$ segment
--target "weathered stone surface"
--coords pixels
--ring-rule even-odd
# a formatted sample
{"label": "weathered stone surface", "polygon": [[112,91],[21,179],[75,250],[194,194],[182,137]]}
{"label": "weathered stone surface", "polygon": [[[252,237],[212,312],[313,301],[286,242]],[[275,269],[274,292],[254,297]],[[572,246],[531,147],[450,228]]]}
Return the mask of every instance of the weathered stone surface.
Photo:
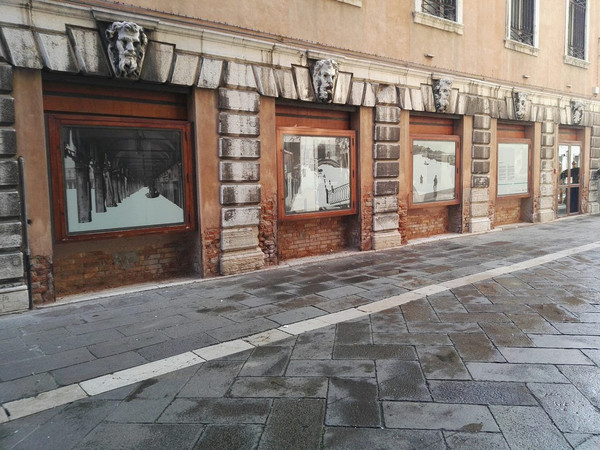
{"label": "weathered stone surface", "polygon": [[21,28],[1,27],[1,32],[6,44],[7,55],[9,59],[14,66],[35,69],[43,69],[43,61],[38,51],[34,36],[32,30]]}
{"label": "weathered stone surface", "polygon": [[487,232],[491,230],[491,223],[490,219],[486,217],[487,218],[471,218],[469,221],[469,231],[472,233]]}
{"label": "weathered stone surface", "polygon": [[554,145],[554,135],[546,134],[542,134],[542,141],[541,145],[550,147]]}
{"label": "weathered stone surface", "polygon": [[197,86],[201,88],[216,89],[220,85],[224,61],[203,57]]}
{"label": "weathered stone surface", "polygon": [[18,168],[17,161],[0,161],[0,186],[9,186],[18,184]]}
{"label": "weathered stone surface", "polygon": [[16,133],[14,129],[9,128],[0,129],[0,155],[11,156],[16,154]]}
{"label": "weathered stone surface", "polygon": [[554,122],[550,121],[544,121],[542,124],[542,133],[549,134],[553,134],[555,129],[555,125]]}
{"label": "weathered stone surface", "polygon": [[385,197],[374,197],[374,213],[377,214],[387,212],[398,212],[398,198],[395,196],[389,196]]}
{"label": "weathered stone surface", "polygon": [[376,114],[375,117],[375,121],[378,122],[398,124],[400,119],[400,108],[395,106],[385,106],[377,105],[375,110]]}
{"label": "weathered stone surface", "polygon": [[488,188],[489,186],[489,177],[485,176],[473,176],[472,179],[472,187],[475,188]]}
{"label": "weathered stone surface", "polygon": [[352,74],[348,73],[340,72],[339,71],[336,83],[335,88],[333,103],[338,104],[346,104],[348,101],[352,79]]}
{"label": "weathered stone surface", "polygon": [[376,143],[374,146],[374,159],[398,159],[400,156],[400,144],[395,144]]}
{"label": "weathered stone surface", "polygon": [[476,160],[472,161],[472,173],[475,174],[485,174],[489,173],[490,166],[490,162],[488,161],[479,160]]}
{"label": "weathered stone surface", "polygon": [[232,181],[241,182],[258,181],[260,178],[260,164],[257,162],[233,161],[221,161],[219,164],[220,181]]}
{"label": "weathered stone surface", "polygon": [[43,33],[35,33],[40,47],[41,55],[44,61],[45,66],[50,70],[54,71],[76,73],[80,71],[74,54],[72,50],[68,39],[66,35]]}
{"label": "weathered stone surface", "polygon": [[374,180],[374,195],[378,196],[389,195],[398,195],[399,182],[396,180]]}
{"label": "weathered stone surface", "polygon": [[397,93],[396,86],[392,85],[380,85],[377,90],[376,99],[378,105],[398,105],[398,97]]}
{"label": "weathered stone surface", "polygon": [[402,87],[398,87],[398,91],[399,103],[401,109],[406,110],[412,110],[412,103],[410,93],[410,89]]}
{"label": "weathered stone surface", "polygon": [[20,216],[20,206],[19,195],[17,191],[2,191],[0,194],[0,217],[9,217],[13,216],[16,217]]}
{"label": "weathered stone surface", "polygon": [[422,99],[422,94],[420,89],[410,89],[410,96],[411,100],[412,108],[415,111],[424,111],[424,105]]}
{"label": "weathered stone surface", "polygon": [[476,159],[489,159],[490,155],[490,147],[486,145],[474,145],[472,148],[472,157]]}
{"label": "weathered stone surface", "polygon": [[231,87],[255,89],[257,88],[253,70],[251,65],[228,61],[226,64],[224,75],[224,84]]}
{"label": "weathered stone surface", "polygon": [[366,83],[365,86],[365,93],[363,101],[363,106],[370,107],[374,107],[376,103],[376,93],[378,88],[378,84],[374,83]]}
{"label": "weathered stone surface", "polygon": [[349,104],[358,106],[362,105],[364,96],[365,88],[365,83],[363,82],[353,81],[351,85],[350,95],[348,101]]}
{"label": "weathered stone surface", "polygon": [[489,145],[491,140],[491,133],[488,131],[484,131],[474,130],[473,135],[473,143],[476,144]]}
{"label": "weathered stone surface", "polygon": [[421,96],[424,105],[425,111],[430,112],[436,112],[436,110],[433,93],[432,87],[428,85],[421,85]]}
{"label": "weathered stone surface", "polygon": [[389,248],[393,248],[398,247],[402,245],[402,240],[400,232],[396,229],[397,230],[374,232],[372,237],[373,241],[373,250],[381,250]]}
{"label": "weathered stone surface", "polygon": [[23,259],[23,254],[19,252],[17,253],[0,254],[0,279],[12,279],[19,278],[23,277],[24,270]]}
{"label": "weathered stone surface", "polygon": [[395,125],[384,125],[376,124],[375,127],[374,139],[377,141],[384,141],[397,142],[400,137],[400,127]]}
{"label": "weathered stone surface", "polygon": [[258,112],[260,104],[259,93],[252,91],[244,91],[221,88],[219,90],[219,102],[218,104],[220,109],[229,110],[234,110],[250,112]]}
{"label": "weathered stone surface", "polygon": [[174,46],[175,45],[151,41],[148,44],[140,77],[142,80],[160,83],[165,83],[168,79],[171,69],[174,53]]}
{"label": "weathered stone surface", "polygon": [[374,164],[374,177],[397,177],[399,174],[399,163],[396,161],[390,162],[392,161],[376,161]]}
{"label": "weathered stone surface", "polygon": [[488,204],[486,203],[475,203],[471,205],[471,217],[486,217],[488,214]]}
{"label": "weathered stone surface", "polygon": [[2,237],[0,240],[0,249],[19,248],[21,244],[22,240],[21,233],[22,227],[20,222],[11,222],[7,223],[0,223],[0,236]]}
{"label": "weathered stone surface", "polygon": [[473,127],[477,129],[488,130],[490,129],[491,125],[491,119],[489,115],[474,114],[474,118]]}
{"label": "weathered stone surface", "polygon": [[541,156],[540,154],[541,159],[545,159],[550,160],[554,158],[554,148],[552,147],[542,147],[541,150]]}
{"label": "weathered stone surface", "polygon": [[291,70],[278,69],[274,69],[274,75],[277,88],[279,94],[282,98],[291,99],[298,99],[298,95],[295,86]]}
{"label": "weathered stone surface", "polygon": [[246,272],[249,271],[258,270],[264,267],[264,253],[258,248],[251,250],[245,250],[225,253],[221,255],[220,266],[220,271],[222,275],[228,275]]}
{"label": "weathered stone surface", "polygon": [[293,66],[293,70],[297,96],[300,100],[305,101],[309,101],[313,102],[316,100],[312,85],[312,78],[308,67],[298,66]]}
{"label": "weathered stone surface", "polygon": [[252,136],[256,136],[260,135],[259,120],[257,116],[249,115],[244,115],[228,113],[222,113],[219,114],[219,134],[226,134],[241,135]]}
{"label": "weathered stone surface", "polygon": [[382,214],[375,214],[373,217],[373,231],[380,231],[397,230],[399,226],[399,215],[396,213],[386,213]]}
{"label": "weathered stone surface", "polygon": [[539,208],[542,209],[550,209],[554,207],[554,198],[552,197],[541,197],[539,200]]}
{"label": "weathered stone surface", "polygon": [[273,69],[269,67],[259,66],[254,65],[253,68],[256,83],[258,91],[262,96],[277,97],[278,95],[278,91],[274,74]]}
{"label": "weathered stone surface", "polygon": [[489,200],[489,190],[484,188],[473,188],[475,189],[471,189],[471,201],[472,203],[483,202],[488,202]]}
{"label": "weathered stone surface", "polygon": [[10,96],[6,95],[2,95],[0,98],[0,124],[12,125],[15,120],[14,99]]}
{"label": "weathered stone surface", "polygon": [[97,30],[79,28],[67,26],[67,31],[71,39],[79,67],[82,72],[88,75],[110,76],[110,68]]}
{"label": "weathered stone surface", "polygon": [[0,92],[12,92],[13,86],[12,79],[13,81],[13,69],[11,65],[5,64],[0,64]]}
{"label": "weathered stone surface", "polygon": [[222,205],[247,204],[260,203],[261,186],[254,184],[251,185],[239,184],[233,185],[222,185],[220,191],[220,200]]}
{"label": "weathered stone surface", "polygon": [[553,195],[554,191],[553,185],[549,184],[545,184],[540,186],[540,195],[543,196],[548,196],[548,197]]}
{"label": "weathered stone surface", "polygon": [[247,158],[251,159],[260,157],[260,141],[255,139],[227,137],[221,137],[219,140],[219,156],[222,158]]}
{"label": "weathered stone surface", "polygon": [[190,86],[194,85],[198,76],[198,69],[200,61],[200,57],[198,55],[176,52],[174,58],[174,63],[173,72],[171,76],[170,82],[177,85]]}
{"label": "weathered stone surface", "polygon": [[223,229],[221,233],[221,248],[223,251],[227,251],[249,249],[253,249],[257,248],[259,244],[258,237],[258,227],[244,227],[242,228]]}
{"label": "weathered stone surface", "polygon": [[222,213],[222,224],[223,228],[228,228],[246,226],[257,226],[259,223],[260,211],[260,207],[241,207],[235,208],[222,208],[221,215]]}

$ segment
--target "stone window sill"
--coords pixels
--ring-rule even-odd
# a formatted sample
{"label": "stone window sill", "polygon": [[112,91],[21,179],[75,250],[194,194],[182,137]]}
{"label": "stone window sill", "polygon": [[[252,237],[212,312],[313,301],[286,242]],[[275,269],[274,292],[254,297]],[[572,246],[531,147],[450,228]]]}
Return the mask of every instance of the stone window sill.
{"label": "stone window sill", "polygon": [[588,68],[590,63],[587,61],[567,55],[564,55],[564,63],[570,65],[586,69]]}
{"label": "stone window sill", "polygon": [[362,0],[337,0],[337,1],[348,4],[354,6],[358,7],[362,7]]}
{"label": "stone window sill", "polygon": [[539,48],[526,44],[515,41],[509,39],[505,39],[505,48],[537,57],[539,52]]}
{"label": "stone window sill", "polygon": [[414,12],[413,15],[414,22],[424,25],[440,29],[446,31],[455,33],[463,36],[463,24],[458,23],[453,21],[437,17],[426,13],[418,12]]}

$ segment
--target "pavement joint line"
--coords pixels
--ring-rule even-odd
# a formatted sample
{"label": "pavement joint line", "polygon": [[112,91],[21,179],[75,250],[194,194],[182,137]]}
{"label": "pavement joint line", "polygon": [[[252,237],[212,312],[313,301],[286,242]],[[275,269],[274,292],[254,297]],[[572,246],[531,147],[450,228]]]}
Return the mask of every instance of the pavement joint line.
{"label": "pavement joint line", "polygon": [[422,287],[418,289],[353,308],[282,326],[278,328],[187,352],[145,364],[47,391],[34,396],[16,400],[0,405],[0,423],[10,421],[105,392],[189,367],[211,360],[231,355],[304,333],[365,316],[405,304],[424,297],[476,282],[492,278],[496,276],[534,267],[566,257],[600,248],[600,241],[559,251],[524,261],[447,281]]}

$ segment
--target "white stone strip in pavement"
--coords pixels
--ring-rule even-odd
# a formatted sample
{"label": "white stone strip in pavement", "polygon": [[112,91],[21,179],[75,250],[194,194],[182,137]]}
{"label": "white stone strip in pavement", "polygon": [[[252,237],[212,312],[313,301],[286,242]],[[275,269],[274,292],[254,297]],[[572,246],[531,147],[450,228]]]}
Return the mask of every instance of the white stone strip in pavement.
{"label": "white stone strip in pavement", "polygon": [[498,276],[530,268],[580,253],[600,248],[600,241],[560,251],[513,264],[488,270],[436,284],[425,286],[415,290],[356,307],[283,326],[239,339],[224,342],[177,355],[59,388],[31,397],[13,401],[0,406],[0,423],[6,422],[132,384],[199,364],[211,360],[220,358],[299,335],[303,333],[363,317],[408,303],[412,301],[459,287],[486,280]]}

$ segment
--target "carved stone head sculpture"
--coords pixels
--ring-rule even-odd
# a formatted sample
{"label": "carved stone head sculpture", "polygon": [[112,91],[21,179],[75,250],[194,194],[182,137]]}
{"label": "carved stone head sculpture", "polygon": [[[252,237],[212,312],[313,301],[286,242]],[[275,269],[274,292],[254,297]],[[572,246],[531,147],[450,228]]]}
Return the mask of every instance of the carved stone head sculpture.
{"label": "carved stone head sculpture", "polygon": [[513,95],[514,107],[514,111],[516,119],[521,120],[525,117],[527,106],[527,94],[523,92],[515,92]]}
{"label": "carved stone head sculpture", "polygon": [[316,97],[319,102],[330,103],[333,101],[333,97],[335,84],[338,74],[338,64],[334,60],[329,59],[325,60],[320,60],[315,63],[312,71],[313,85]]}
{"label": "carved stone head sculpture", "polygon": [[114,22],[106,29],[106,36],[108,40],[108,55],[115,74],[118,78],[135,79],[139,78],[145,53],[145,50],[148,40],[143,28],[132,22]]}
{"label": "carved stone head sculpture", "polygon": [[577,101],[572,101],[571,104],[572,119],[572,123],[575,125],[579,125],[582,123],[584,110],[584,106],[583,102]]}
{"label": "carved stone head sculpture", "polygon": [[444,79],[434,80],[433,86],[433,90],[434,100],[436,112],[441,113],[445,112],[449,104],[451,91],[453,82],[451,79],[443,78]]}

